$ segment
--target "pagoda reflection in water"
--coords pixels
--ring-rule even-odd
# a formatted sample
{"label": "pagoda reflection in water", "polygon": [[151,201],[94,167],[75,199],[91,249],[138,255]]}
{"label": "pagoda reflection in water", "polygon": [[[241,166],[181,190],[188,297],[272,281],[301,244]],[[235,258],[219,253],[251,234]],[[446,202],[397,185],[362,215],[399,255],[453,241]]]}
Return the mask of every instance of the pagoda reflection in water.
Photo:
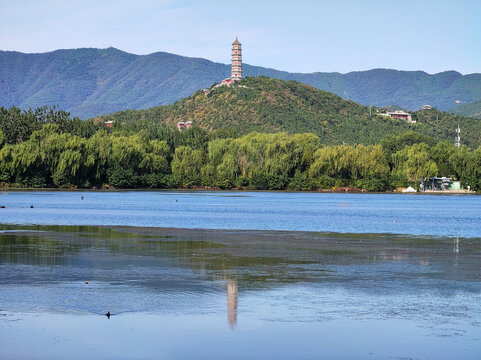
{"label": "pagoda reflection in water", "polygon": [[234,329],[236,325],[237,321],[237,317],[238,295],[238,285],[236,280],[227,280],[227,300],[228,318],[228,322],[231,328]]}

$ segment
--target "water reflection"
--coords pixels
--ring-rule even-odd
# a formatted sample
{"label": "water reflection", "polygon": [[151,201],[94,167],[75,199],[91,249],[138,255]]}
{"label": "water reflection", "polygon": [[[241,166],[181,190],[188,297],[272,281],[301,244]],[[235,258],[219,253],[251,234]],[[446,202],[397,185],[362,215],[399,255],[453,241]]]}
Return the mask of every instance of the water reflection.
{"label": "water reflection", "polygon": [[402,261],[408,259],[408,254],[393,250],[389,250],[387,251],[383,251],[379,252],[378,256],[379,260],[386,261],[392,260],[393,261]]}
{"label": "water reflection", "polygon": [[[5,343],[13,344],[20,338],[38,340],[45,332],[27,338],[32,329],[18,330],[30,321],[36,329],[57,328],[67,343],[88,339],[89,345],[107,333],[120,346],[130,341],[136,343],[111,358],[139,357],[139,342],[148,354],[168,352],[166,345],[187,337],[192,340],[191,353],[181,354],[185,346],[173,346],[174,358],[225,358],[226,353],[239,360],[261,351],[281,348],[274,358],[312,358],[318,349],[357,349],[369,342],[371,347],[363,358],[396,358],[417,357],[420,349],[435,350],[450,341],[472,358],[479,352],[474,343],[479,340],[479,326],[481,322],[480,239],[412,237],[390,235],[157,229],[117,227],[11,227],[0,226],[0,314],[34,314],[31,319],[9,324],[9,331],[2,331],[6,322],[0,315],[0,330]],[[407,336],[409,343],[419,342],[411,354],[407,354],[405,345],[394,351],[390,345]],[[47,348],[57,349],[58,341],[47,338]],[[243,350],[231,355],[231,349],[243,343]],[[324,358],[342,358],[336,350]],[[4,350],[0,347],[0,358],[12,358]],[[348,353],[344,358],[359,358],[358,353]],[[370,357],[372,350],[378,350],[382,355]],[[87,358],[96,356],[79,353],[79,357]],[[243,311],[239,313],[240,290]],[[92,336],[86,323],[93,324]],[[115,314],[106,322],[106,313]],[[144,329],[141,336],[133,330]],[[458,251],[463,240],[463,253]],[[356,321],[359,328],[350,328]],[[24,336],[9,337],[13,333]]]}
{"label": "water reflection", "polygon": [[238,285],[236,280],[227,280],[227,306],[228,322],[231,329],[234,329],[237,323],[237,318],[238,296]]}
{"label": "water reflection", "polygon": [[459,237],[456,237],[454,240],[454,253],[458,254],[459,252]]}
{"label": "water reflection", "polygon": [[[343,274],[335,267],[339,265],[372,265],[393,262],[417,263],[423,266],[441,264],[450,251],[459,254],[460,238],[450,239],[400,236],[394,235],[262,232],[239,232],[223,231],[133,228],[82,226],[26,226],[20,227],[0,225],[0,264],[20,264],[36,266],[51,266],[63,269],[73,266],[81,268],[98,269],[100,274],[113,269],[122,269],[141,266],[151,269],[165,267],[195,271],[195,276],[201,279],[214,280],[227,278],[230,284],[240,282],[243,288],[250,289],[270,288],[283,284],[314,281],[333,281]],[[479,241],[471,240],[466,242],[465,253],[479,252]],[[146,286],[156,287],[160,284],[158,280],[147,278],[134,280]],[[119,276],[128,277],[130,272],[124,271]],[[235,280],[229,275],[235,273]]]}
{"label": "water reflection", "polygon": [[[364,292],[376,297],[388,293],[414,292],[428,288],[432,291],[455,294],[460,284],[467,288],[479,286],[479,264],[474,261],[480,253],[481,242],[472,239],[463,243],[463,254],[474,255],[465,257],[462,262],[452,261],[453,250],[459,257],[459,239],[447,239],[385,235],[307,233],[189,230],[110,227],[46,226],[27,227],[0,226],[0,245],[0,284],[11,287],[11,291],[3,291],[0,296],[3,303],[14,308],[18,306],[62,310],[74,309],[103,314],[109,309],[113,313],[144,311],[220,311],[225,312],[225,296],[227,296],[227,318],[230,329],[236,328],[238,316],[239,289],[260,293],[297,285],[326,287],[335,286]],[[448,283],[453,279],[459,283]]]}

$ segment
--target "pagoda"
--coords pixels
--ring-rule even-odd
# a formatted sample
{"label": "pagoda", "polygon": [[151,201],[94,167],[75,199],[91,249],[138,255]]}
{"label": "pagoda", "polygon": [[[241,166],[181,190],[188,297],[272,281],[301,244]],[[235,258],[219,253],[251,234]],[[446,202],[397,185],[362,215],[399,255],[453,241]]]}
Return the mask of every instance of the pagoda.
{"label": "pagoda", "polygon": [[231,77],[226,79],[222,81],[222,84],[230,84],[236,81],[240,81],[243,77],[242,76],[242,53],[241,44],[237,36],[235,40],[232,44],[231,63]]}

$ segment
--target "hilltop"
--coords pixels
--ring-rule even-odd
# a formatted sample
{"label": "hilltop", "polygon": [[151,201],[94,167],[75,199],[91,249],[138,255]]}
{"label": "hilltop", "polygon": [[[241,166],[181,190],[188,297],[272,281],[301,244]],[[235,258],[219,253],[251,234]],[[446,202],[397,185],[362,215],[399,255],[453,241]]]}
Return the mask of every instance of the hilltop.
{"label": "hilltop", "polygon": [[428,135],[437,140],[453,141],[455,129],[459,120],[463,133],[463,143],[474,146],[481,145],[481,122],[471,119],[439,111],[435,109],[412,113],[416,124],[409,124],[404,121],[381,116],[378,109],[367,107],[325,91],[294,81],[285,81],[262,77],[249,77],[232,86],[211,86],[209,91],[199,90],[189,97],[178,101],[170,105],[154,107],[144,110],[127,110],[100,117],[102,121],[114,121],[116,126],[138,130],[142,128],[147,128],[149,123],[165,123],[173,126],[181,121],[192,121],[196,125],[209,131],[224,129],[240,134],[244,134],[254,131],[264,132],[313,133],[318,135],[323,144],[375,144],[388,135],[393,135],[412,130],[424,135]]}
{"label": "hilltop", "polygon": [[[121,110],[145,108],[172,103],[230,75],[230,66],[198,58],[192,58],[161,52],[145,55],[135,55],[113,48],[102,49],[82,48],[35,54],[28,54],[10,51],[0,51],[0,106],[6,107],[15,106],[23,108],[54,105],[84,119]],[[423,104],[430,104],[442,110],[452,108],[457,100],[471,102],[481,99],[481,74],[463,75],[452,70],[432,75],[421,71],[401,71],[385,69],[351,72],[346,74],[317,72],[308,74],[292,73],[244,64],[244,75],[249,77],[263,75],[278,79],[299,81],[319,89],[325,90],[367,106],[380,106],[397,105],[410,110],[420,109]]]}

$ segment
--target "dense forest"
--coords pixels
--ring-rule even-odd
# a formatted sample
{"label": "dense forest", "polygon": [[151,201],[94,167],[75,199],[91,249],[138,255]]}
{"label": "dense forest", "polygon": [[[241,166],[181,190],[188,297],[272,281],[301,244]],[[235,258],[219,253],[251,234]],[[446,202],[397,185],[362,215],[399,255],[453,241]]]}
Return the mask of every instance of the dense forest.
{"label": "dense forest", "polygon": [[325,144],[318,135],[310,133],[290,134],[286,132],[268,133],[253,132],[244,134],[228,127],[210,131],[197,126],[179,132],[175,126],[158,121],[142,121],[106,128],[103,121],[96,119],[82,121],[54,108],[40,108],[23,112],[14,107],[9,109],[0,108],[0,182],[3,187],[116,188],[194,188],[201,187],[227,189],[311,190],[349,187],[372,191],[387,191],[410,185],[416,187],[422,178],[428,176],[452,176],[475,189],[481,189],[481,147],[471,148],[464,146],[456,148],[449,141],[436,141],[434,137],[411,131],[386,136],[376,144]]}

